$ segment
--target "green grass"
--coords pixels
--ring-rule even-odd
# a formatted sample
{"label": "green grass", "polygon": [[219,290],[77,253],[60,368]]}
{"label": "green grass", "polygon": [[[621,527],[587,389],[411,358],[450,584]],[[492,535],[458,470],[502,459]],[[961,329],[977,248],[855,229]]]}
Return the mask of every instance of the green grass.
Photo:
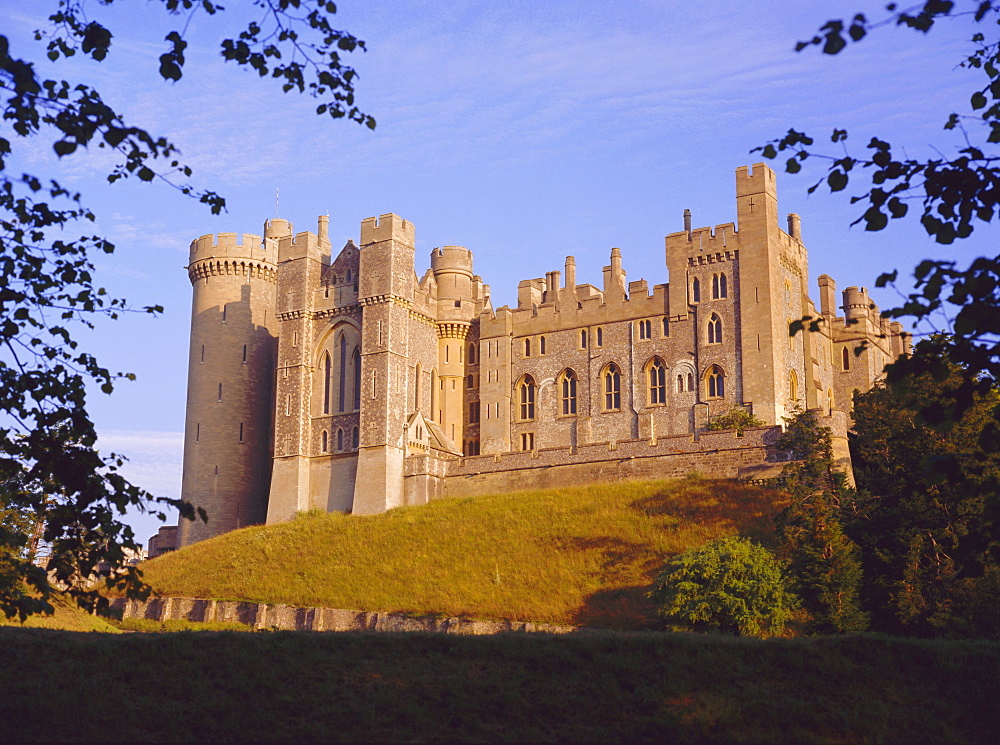
{"label": "green grass", "polygon": [[715,538],[739,532],[766,541],[781,496],[778,492],[732,482],[692,478],[666,482],[637,482],[437,501],[422,507],[400,509],[369,517],[308,513],[285,524],[244,528],[143,564],[145,579],[164,596],[181,596],[380,611],[523,620],[625,629],[648,629],[655,623],[651,605],[643,596],[667,557]]}
{"label": "green grass", "polygon": [[23,624],[15,618],[9,620],[0,613],[0,626],[64,630],[80,632],[94,632],[117,633],[119,629],[104,619],[90,614],[83,610],[67,599],[56,598],[52,601],[55,612],[47,616],[37,615],[28,617]]}
{"label": "green grass", "polygon": [[34,629],[0,628],[0,719],[5,739],[21,741],[486,741],[615,742],[996,742],[1000,734],[1000,711],[994,697],[1000,681],[1000,643],[986,642],[919,641],[868,636],[762,640],[688,634],[598,632],[552,636],[516,634],[482,637],[417,634],[348,634],[203,632],[170,634],[82,634]]}

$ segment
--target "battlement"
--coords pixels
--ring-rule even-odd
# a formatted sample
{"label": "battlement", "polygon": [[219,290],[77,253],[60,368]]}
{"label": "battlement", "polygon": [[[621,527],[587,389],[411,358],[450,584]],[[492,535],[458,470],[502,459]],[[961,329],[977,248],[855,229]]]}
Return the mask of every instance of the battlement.
{"label": "battlement", "polygon": [[377,217],[370,217],[362,220],[360,241],[362,246],[372,243],[393,240],[411,247],[415,246],[415,231],[412,223],[393,213],[388,213]]}
{"label": "battlement", "polygon": [[472,278],[473,262],[472,252],[468,249],[460,246],[444,246],[433,249],[430,256],[431,268],[435,275],[446,272],[465,274]]}
{"label": "battlement", "polygon": [[741,166],[736,169],[736,194],[737,198],[750,195],[764,193],[777,197],[776,173],[764,163],[755,163],[751,167]]}
{"label": "battlement", "polygon": [[204,235],[190,243],[189,264],[208,259],[223,258],[249,258],[274,263],[276,259],[273,248],[263,244],[260,236],[251,234],[221,233]]}

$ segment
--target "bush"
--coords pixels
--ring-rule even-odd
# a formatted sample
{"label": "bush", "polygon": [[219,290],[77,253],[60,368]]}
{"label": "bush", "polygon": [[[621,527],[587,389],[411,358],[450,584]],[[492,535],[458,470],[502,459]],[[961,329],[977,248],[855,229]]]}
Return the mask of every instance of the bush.
{"label": "bush", "polygon": [[735,429],[738,435],[742,435],[745,429],[764,426],[766,423],[755,416],[745,408],[734,406],[729,411],[712,418],[706,425],[706,430],[713,431]]}
{"label": "bush", "polygon": [[786,589],[780,564],[767,549],[743,537],[733,536],[728,538],[712,541],[699,548],[684,552],[667,563],[648,595],[658,606],[658,612],[671,630],[717,631],[756,636],[776,635],[781,632],[795,604],[793,596]]}

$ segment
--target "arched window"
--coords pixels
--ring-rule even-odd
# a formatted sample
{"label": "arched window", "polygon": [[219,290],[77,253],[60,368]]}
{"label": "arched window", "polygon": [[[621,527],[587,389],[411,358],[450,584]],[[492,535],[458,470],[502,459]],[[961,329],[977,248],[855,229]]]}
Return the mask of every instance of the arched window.
{"label": "arched window", "polygon": [[570,415],[575,415],[577,412],[577,378],[575,374],[572,370],[565,370],[561,376],[560,383],[561,407],[561,414],[565,416]]}
{"label": "arched window", "polygon": [[470,372],[466,379],[466,386],[468,390],[474,388],[474,377]]}
{"label": "arched window", "polygon": [[352,270],[348,268],[346,275],[346,282],[348,283],[352,282]]}
{"label": "arched window", "polygon": [[663,317],[662,322],[662,334],[665,338],[669,336],[669,321],[668,317]]}
{"label": "arched window", "polygon": [[619,368],[613,363],[606,368],[604,375],[604,386],[605,404],[604,409],[607,411],[617,411],[621,409],[621,374]]}
{"label": "arched window", "polygon": [[850,354],[848,348],[844,347],[842,350],[842,368],[845,372],[850,370]]}
{"label": "arched window", "polygon": [[328,432],[325,430],[323,430],[321,436],[321,453],[327,453],[329,444],[328,441]]}
{"label": "arched window", "polygon": [[692,282],[692,302],[696,303],[700,302],[700,283],[698,278],[694,278]]}
{"label": "arched window", "polygon": [[522,421],[532,421],[535,417],[535,393],[536,387],[533,379],[527,374],[520,382],[518,386],[519,390],[519,419]]}
{"label": "arched window", "polygon": [[708,371],[706,375],[707,389],[709,398],[720,398],[724,396],[724,374],[721,368],[714,364]]}
{"label": "arched window", "polygon": [[685,391],[684,380],[684,376],[679,374],[676,379],[676,392],[681,393]]}
{"label": "arched window", "polygon": [[649,405],[660,405],[666,403],[666,367],[660,358],[654,358],[647,368],[649,387],[649,396],[648,401]]}
{"label": "arched window", "polygon": [[834,394],[832,389],[828,389],[827,392],[828,412],[828,416],[832,416],[833,411],[834,407]]}
{"label": "arched window", "polygon": [[651,339],[651,321],[647,320],[643,320],[638,322],[639,332],[639,339]]}
{"label": "arched window", "polygon": [[790,401],[794,402],[798,400],[798,384],[796,370],[789,370],[788,388]]}
{"label": "arched window", "polygon": [[692,372],[687,375],[687,391],[694,391],[694,377]]}
{"label": "arched window", "polygon": [[580,331],[580,348],[587,348],[587,332],[585,329]]}
{"label": "arched window", "polygon": [[474,343],[470,343],[468,350],[468,364],[476,364],[476,347]]}
{"label": "arched window", "polygon": [[361,390],[361,358],[359,348],[355,347],[352,357],[352,362],[354,369],[354,386],[353,388],[354,392],[353,409],[356,411],[360,410]]}
{"label": "arched window", "polygon": [[723,299],[727,297],[727,279],[724,273],[714,274],[712,281],[712,295],[713,299]]}
{"label": "arched window", "polygon": [[359,429],[356,425],[352,429],[352,433],[351,437],[352,441],[352,448],[356,450],[359,446]]}
{"label": "arched window", "polygon": [[330,406],[332,379],[332,361],[329,353],[324,353],[323,370],[323,414],[330,414]]}
{"label": "arched window", "polygon": [[785,299],[786,305],[791,305],[791,284],[787,279],[784,284]]}
{"label": "arched window", "polygon": [[338,348],[339,354],[339,401],[338,412],[344,412],[346,404],[346,387],[347,343],[345,335],[341,334],[339,340]]}
{"label": "arched window", "polygon": [[343,434],[343,430],[338,428],[337,433],[337,451],[339,452],[343,450],[344,441]]}
{"label": "arched window", "polygon": [[722,323],[721,319],[718,315],[713,313],[708,322],[708,344],[721,343],[723,339],[722,332]]}
{"label": "arched window", "polygon": [[546,355],[546,341],[545,336],[541,336],[539,340],[539,355]]}
{"label": "arched window", "polygon": [[526,338],[524,341],[524,357],[531,357],[531,340]]}
{"label": "arched window", "polygon": [[603,328],[599,326],[596,330],[596,344],[599,348],[603,345]]}

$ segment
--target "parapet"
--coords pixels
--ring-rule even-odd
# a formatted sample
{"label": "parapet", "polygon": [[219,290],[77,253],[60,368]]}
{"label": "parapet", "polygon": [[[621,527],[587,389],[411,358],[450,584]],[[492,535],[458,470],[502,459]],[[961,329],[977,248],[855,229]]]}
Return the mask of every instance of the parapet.
{"label": "parapet", "polygon": [[433,249],[430,256],[431,268],[435,275],[448,272],[465,274],[472,277],[473,261],[472,253],[469,249],[459,246],[445,246]]}
{"label": "parapet", "polygon": [[268,248],[262,245],[261,237],[253,234],[222,233],[204,235],[190,243],[189,264],[206,259],[219,258],[251,258],[255,260],[262,260],[274,263],[276,259],[272,248],[268,253]]}
{"label": "parapet", "polygon": [[360,241],[362,246],[372,243],[391,240],[413,247],[415,243],[415,231],[412,223],[393,213],[384,214],[377,218],[371,217],[362,220]]}
{"label": "parapet", "polygon": [[736,169],[736,198],[762,193],[767,193],[777,198],[776,174],[765,163],[755,163],[751,167],[741,166]]}

